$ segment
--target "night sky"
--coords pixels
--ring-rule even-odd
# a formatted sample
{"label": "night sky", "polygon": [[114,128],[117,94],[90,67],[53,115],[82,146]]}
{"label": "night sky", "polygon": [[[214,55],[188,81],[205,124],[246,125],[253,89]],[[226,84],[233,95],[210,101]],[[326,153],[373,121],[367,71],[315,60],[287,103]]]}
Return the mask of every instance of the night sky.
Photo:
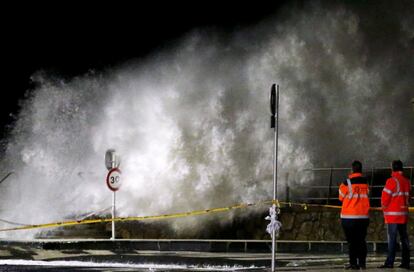
{"label": "night sky", "polygon": [[95,0],[87,5],[69,1],[65,3],[33,3],[8,6],[3,9],[1,19],[2,52],[1,61],[1,76],[3,101],[0,113],[1,138],[5,135],[19,109],[18,104],[26,92],[34,87],[30,79],[33,73],[40,71],[66,79],[81,75],[91,70],[101,71],[132,60],[136,61],[166,47],[186,34],[197,29],[212,30],[229,33],[258,22],[281,9],[287,1],[270,1],[258,5],[229,1],[224,5],[219,1],[194,1],[190,4],[183,1],[153,1],[143,4],[126,0],[124,4],[104,3]]}

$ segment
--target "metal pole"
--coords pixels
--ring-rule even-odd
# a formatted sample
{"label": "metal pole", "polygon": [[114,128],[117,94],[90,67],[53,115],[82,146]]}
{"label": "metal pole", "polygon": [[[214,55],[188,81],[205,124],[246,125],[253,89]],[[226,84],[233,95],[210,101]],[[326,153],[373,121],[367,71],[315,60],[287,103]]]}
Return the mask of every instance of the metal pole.
{"label": "metal pole", "polygon": [[[117,192],[113,191],[112,200],[112,234],[111,239],[114,240],[115,238],[115,223],[114,219],[115,217],[115,213],[116,193]],[[115,162],[115,157],[113,157],[112,160],[112,169],[116,167]]]}
{"label": "metal pole", "polygon": [[[277,199],[277,172],[278,150],[278,132],[279,110],[279,85],[277,85],[276,96],[276,122],[274,132],[274,145],[273,166],[273,209],[277,209],[276,208],[275,200]],[[276,240],[275,228],[272,233],[272,257],[271,268],[272,272],[276,271],[275,270],[275,266]]]}
{"label": "metal pole", "polygon": [[115,220],[114,222],[115,214],[115,209],[116,197],[116,193],[114,190],[112,200],[112,235],[111,239],[115,239]]}

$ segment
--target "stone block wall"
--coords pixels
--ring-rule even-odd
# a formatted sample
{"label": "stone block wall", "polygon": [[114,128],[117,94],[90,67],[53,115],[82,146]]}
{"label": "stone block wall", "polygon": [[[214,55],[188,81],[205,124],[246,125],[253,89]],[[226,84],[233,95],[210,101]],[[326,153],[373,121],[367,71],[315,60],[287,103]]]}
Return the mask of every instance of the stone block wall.
{"label": "stone block wall", "polygon": [[[203,228],[189,227],[178,230],[172,227],[173,223],[178,226],[181,219],[174,219],[144,222],[120,222],[116,224],[116,237],[126,239],[243,239],[266,240],[271,238],[266,232],[266,225],[270,222],[264,219],[268,212],[266,206],[259,209],[251,208],[233,211],[231,215],[227,213],[223,213],[208,215],[203,215]],[[278,240],[313,241],[345,241],[339,215],[340,210],[332,208],[309,207],[305,209],[299,206],[282,207],[280,217],[283,226]],[[36,238],[107,238],[111,237],[111,223],[103,224],[82,225],[53,229],[41,232]],[[371,215],[367,238],[370,241],[386,241],[386,227],[383,221],[382,211],[373,211]],[[414,214],[410,213],[409,229],[410,241],[414,246]]]}
{"label": "stone block wall", "polygon": [[[309,208],[306,210],[301,207],[291,208],[282,208],[280,216],[280,221],[282,222],[283,226],[279,239],[284,240],[296,240],[319,241],[330,241],[345,240],[339,215],[340,209],[324,208]],[[370,215],[370,224],[368,228],[367,240],[374,241],[386,241],[387,237],[386,230],[386,226],[384,223],[383,215],[381,211],[372,211]],[[410,212],[410,219],[408,227],[408,231],[411,243],[414,243],[414,214]]]}

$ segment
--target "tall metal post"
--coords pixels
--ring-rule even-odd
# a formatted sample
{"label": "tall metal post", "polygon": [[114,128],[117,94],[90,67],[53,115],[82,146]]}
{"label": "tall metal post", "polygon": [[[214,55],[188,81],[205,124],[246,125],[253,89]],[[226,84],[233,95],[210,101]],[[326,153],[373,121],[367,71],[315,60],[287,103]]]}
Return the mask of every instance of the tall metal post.
{"label": "tall metal post", "polygon": [[[277,198],[277,173],[278,151],[278,133],[279,111],[279,85],[277,85],[276,94],[276,101],[275,105],[276,109],[275,116],[274,137],[274,144],[273,165],[273,202],[272,206],[276,211],[276,204],[275,202]],[[272,236],[272,257],[271,268],[272,272],[276,271],[275,270],[276,240],[276,236],[275,229],[273,229]]]}
{"label": "tall metal post", "polygon": [[[116,193],[117,192],[113,191],[112,200],[112,234],[111,239],[114,240],[115,238],[115,223],[114,219],[115,217],[115,213],[116,205],[115,207],[116,199]],[[112,164],[112,168],[114,168],[116,167],[115,163],[115,159],[114,157]]]}

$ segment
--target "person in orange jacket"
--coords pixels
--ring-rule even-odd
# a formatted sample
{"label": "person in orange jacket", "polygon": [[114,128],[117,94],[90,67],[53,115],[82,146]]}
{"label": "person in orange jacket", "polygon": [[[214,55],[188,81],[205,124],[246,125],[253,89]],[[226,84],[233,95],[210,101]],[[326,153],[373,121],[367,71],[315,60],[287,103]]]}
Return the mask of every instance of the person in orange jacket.
{"label": "person in orange jacket", "polygon": [[382,192],[381,202],[383,210],[385,222],[387,224],[388,244],[388,251],[387,258],[384,264],[379,267],[382,268],[393,268],[396,253],[397,237],[397,232],[399,233],[402,246],[402,261],[399,267],[409,269],[410,265],[410,256],[409,239],[407,231],[407,227],[409,208],[410,193],[411,189],[410,180],[403,176],[403,163],[399,160],[394,160],[391,165],[392,169],[391,177],[387,180],[384,188]]}
{"label": "person in orange jacket", "polygon": [[349,248],[349,265],[344,268],[348,269],[357,270],[366,268],[366,261],[367,251],[366,236],[369,223],[369,210],[370,206],[368,194],[369,190],[366,178],[362,176],[362,164],[359,160],[352,163],[352,172],[346,180],[339,186],[339,199],[342,203],[341,215],[340,215],[342,225]]}

